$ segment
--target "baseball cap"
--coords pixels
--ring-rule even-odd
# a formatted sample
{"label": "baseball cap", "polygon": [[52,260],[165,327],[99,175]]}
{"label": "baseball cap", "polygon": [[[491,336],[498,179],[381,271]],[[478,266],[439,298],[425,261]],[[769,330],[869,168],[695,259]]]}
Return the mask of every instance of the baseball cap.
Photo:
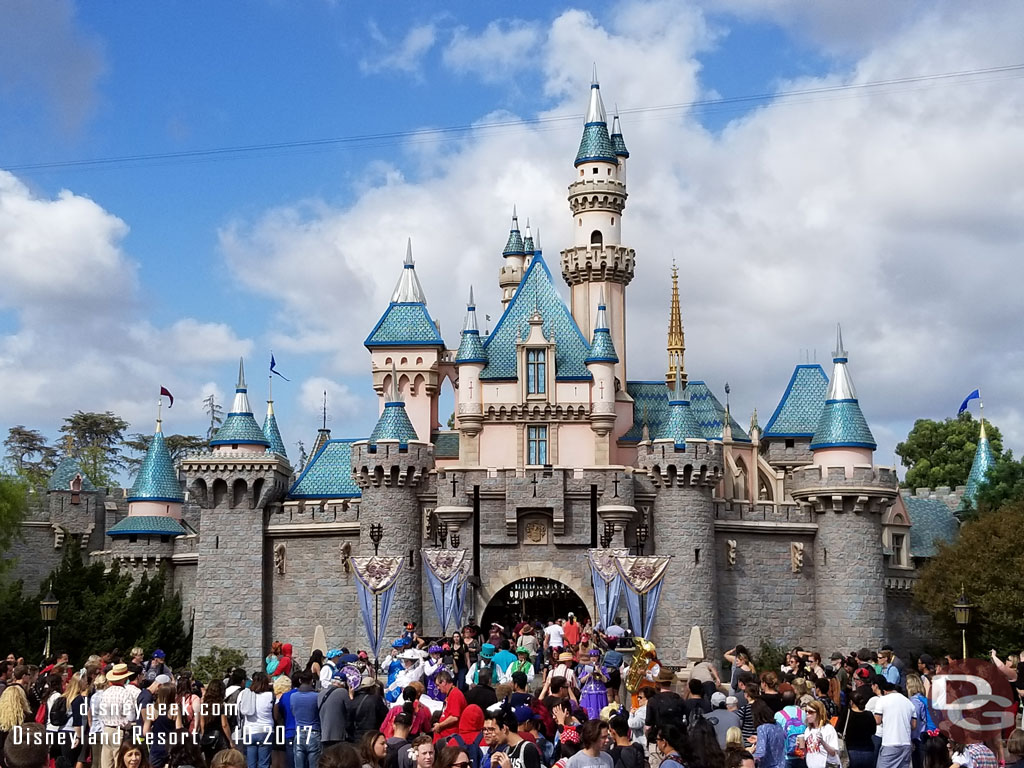
{"label": "baseball cap", "polygon": [[159,685],[169,684],[171,681],[171,677],[165,674],[161,674],[154,677],[154,682]]}
{"label": "baseball cap", "polygon": [[844,658],[843,654],[838,652],[834,652],[830,657],[830,660],[843,660]]}
{"label": "baseball cap", "polygon": [[713,708],[717,708],[726,703],[727,698],[725,694],[719,691],[717,691],[711,695],[710,702]]}
{"label": "baseball cap", "polygon": [[725,700],[726,706],[738,706],[739,702],[738,698],[735,696],[728,696]]}
{"label": "baseball cap", "polygon": [[529,706],[523,705],[515,710],[515,716],[519,725],[535,718],[535,714]]}
{"label": "baseball cap", "polygon": [[153,650],[152,656],[155,658],[159,658],[161,659],[165,658],[165,652],[160,649]]}

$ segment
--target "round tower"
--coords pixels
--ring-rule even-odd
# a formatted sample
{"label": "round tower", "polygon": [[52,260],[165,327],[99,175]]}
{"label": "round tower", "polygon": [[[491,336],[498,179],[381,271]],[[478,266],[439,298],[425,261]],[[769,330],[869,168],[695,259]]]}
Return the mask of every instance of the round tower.
{"label": "round tower", "polygon": [[894,470],[872,465],[876,444],[862,412],[847,367],[848,358],[839,328],[833,361],[834,367],[821,416],[810,445],[814,463],[794,469],[790,486],[792,498],[813,511],[818,530],[814,544],[815,582],[815,603],[818,646],[827,649],[847,648],[851,643],[878,648],[885,639],[886,607],[882,517],[896,498],[898,485]]}
{"label": "round tower", "polygon": [[418,550],[422,545],[422,516],[418,496],[434,467],[433,444],[419,440],[396,390],[392,388],[391,397],[369,439],[353,444],[351,457],[353,475],[362,492],[359,518],[360,526],[358,552],[364,555],[372,554],[374,550],[370,535],[371,525],[378,524],[384,528],[379,550],[379,555],[403,557],[406,562],[399,577],[385,634],[386,639],[398,636],[407,620],[422,624],[422,572]]}
{"label": "round tower", "polygon": [[456,415],[456,425],[460,438],[460,464],[471,466],[478,466],[480,456],[479,437],[483,421],[480,376],[487,362],[477,324],[476,311],[472,286],[470,289],[466,317],[455,361],[458,371],[458,381]]}
{"label": "round tower", "polygon": [[516,210],[514,206],[512,217],[512,223],[507,241],[503,251],[503,264],[499,271],[499,283],[502,293],[501,300],[503,309],[507,307],[514,295],[522,279],[525,267],[526,253],[524,241],[520,232]]}
{"label": "round tower", "polygon": [[614,368],[618,359],[608,326],[604,297],[601,295],[597,311],[590,353],[584,362],[593,378],[591,385],[591,409],[590,420],[595,439],[594,463],[597,467],[611,464],[611,433],[616,420],[615,403],[615,377]]}
{"label": "round tower", "polygon": [[626,382],[625,327],[625,288],[633,279],[635,251],[622,245],[621,220],[627,196],[624,176],[625,160],[628,155],[620,128],[614,142],[609,134],[605,110],[595,72],[581,141],[574,165],[577,174],[569,189],[568,200],[573,219],[573,246],[561,252],[562,275],[571,289],[571,311],[578,326],[586,333],[594,330],[599,298],[603,294],[611,321],[609,332],[620,359],[615,366],[615,376],[622,382]]}

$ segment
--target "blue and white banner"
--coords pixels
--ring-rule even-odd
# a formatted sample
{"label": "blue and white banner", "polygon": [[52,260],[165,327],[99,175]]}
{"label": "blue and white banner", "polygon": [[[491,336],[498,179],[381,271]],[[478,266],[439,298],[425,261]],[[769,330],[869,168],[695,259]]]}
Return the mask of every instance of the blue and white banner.
{"label": "blue and white banner", "polygon": [[446,636],[450,625],[454,619],[456,623],[461,623],[460,596],[463,568],[467,554],[466,550],[456,549],[425,548],[421,550],[425,574],[441,627],[441,635]]}
{"label": "blue and white banner", "polygon": [[589,549],[588,558],[591,568],[592,581],[595,597],[596,609],[598,622],[596,628],[603,629],[611,625],[615,617],[621,593],[622,581],[616,566],[616,558],[628,555],[628,549]]}
{"label": "blue and white banner", "polygon": [[631,626],[636,634],[639,628],[641,637],[649,639],[659,603],[662,584],[671,555],[652,555],[639,557],[621,556],[615,558],[615,564],[625,588],[627,605]]}
{"label": "blue and white banner", "polygon": [[394,591],[405,561],[404,557],[371,556],[369,557],[351,557],[349,561],[356,577],[357,589],[361,612],[370,648],[375,658],[379,657],[391,608]]}
{"label": "blue and white banner", "polygon": [[466,602],[471,566],[468,556],[463,564],[459,577],[459,586],[457,592],[457,605],[455,615],[455,627],[459,629],[463,626],[463,618],[465,614]]}

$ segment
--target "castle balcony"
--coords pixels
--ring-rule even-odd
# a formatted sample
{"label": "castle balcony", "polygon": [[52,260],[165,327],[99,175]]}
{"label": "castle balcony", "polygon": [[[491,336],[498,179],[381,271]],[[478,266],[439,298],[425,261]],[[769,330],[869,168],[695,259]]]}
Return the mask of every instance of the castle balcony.
{"label": "castle balcony", "polygon": [[808,505],[816,512],[835,511],[860,512],[864,511],[884,513],[896,498],[898,491],[898,480],[894,469],[869,465],[855,465],[851,467],[807,465],[793,469],[788,488],[794,500],[801,505]]}
{"label": "castle balcony", "polygon": [[587,245],[568,248],[561,252],[562,274],[568,285],[572,286],[593,281],[607,281],[620,283],[627,286],[634,277],[635,250],[619,245]]}

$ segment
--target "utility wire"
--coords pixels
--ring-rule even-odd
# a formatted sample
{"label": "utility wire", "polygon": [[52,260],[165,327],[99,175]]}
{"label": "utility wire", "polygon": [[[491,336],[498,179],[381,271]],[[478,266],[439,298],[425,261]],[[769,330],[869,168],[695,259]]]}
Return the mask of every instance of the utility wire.
{"label": "utility wire", "polygon": [[[0,168],[10,171],[19,171],[135,165],[163,165],[178,162],[185,164],[207,160],[226,159],[248,155],[270,155],[293,151],[315,151],[334,148],[368,148],[384,146],[407,140],[416,144],[454,140],[469,132],[509,133],[528,127],[551,131],[568,122],[578,122],[583,114],[569,114],[532,119],[517,119],[474,124],[314,139],[231,146],[171,152],[147,153],[87,159],[50,161],[7,165],[0,162]],[[1024,63],[1017,64],[871,81],[711,99],[625,109],[618,111],[620,115],[655,115],[681,111],[691,111],[701,114],[738,111],[746,105],[767,101],[801,103],[824,100],[817,97],[870,92],[892,86],[932,84],[988,75],[1024,76]]]}

